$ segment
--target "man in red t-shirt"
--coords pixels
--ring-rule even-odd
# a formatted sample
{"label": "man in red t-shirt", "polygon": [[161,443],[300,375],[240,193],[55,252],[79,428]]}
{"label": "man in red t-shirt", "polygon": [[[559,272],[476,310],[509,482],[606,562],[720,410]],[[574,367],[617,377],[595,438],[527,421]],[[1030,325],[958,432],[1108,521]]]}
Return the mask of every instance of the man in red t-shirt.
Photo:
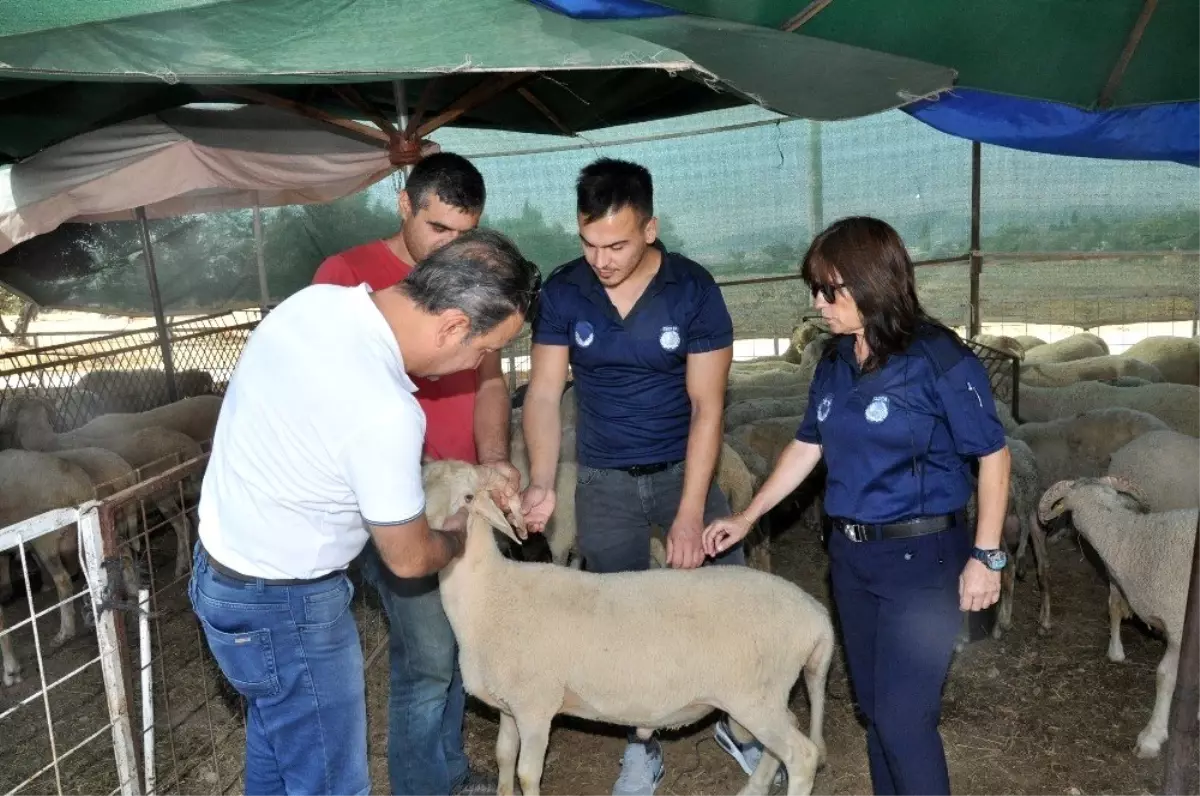
{"label": "man in red t-shirt", "polygon": [[[360,560],[364,578],[378,589],[390,621],[390,674],[388,752],[391,793],[397,796],[496,792],[497,780],[469,768],[462,737],[466,701],[457,664],[456,641],[442,607],[436,577],[405,582],[391,576],[372,544],[368,544]],[[366,282],[375,291],[400,282],[417,262],[478,224],[485,201],[484,178],[466,158],[441,151],[424,159],[414,167],[399,195],[400,232],[389,238],[364,244],[327,258],[317,269],[312,282],[355,286]],[[507,474],[515,490],[521,480],[509,461],[510,398],[501,367],[500,351],[486,355],[477,370],[459,372],[434,380],[414,377],[417,398],[427,417],[424,457],[432,459],[454,459],[491,465]]]}

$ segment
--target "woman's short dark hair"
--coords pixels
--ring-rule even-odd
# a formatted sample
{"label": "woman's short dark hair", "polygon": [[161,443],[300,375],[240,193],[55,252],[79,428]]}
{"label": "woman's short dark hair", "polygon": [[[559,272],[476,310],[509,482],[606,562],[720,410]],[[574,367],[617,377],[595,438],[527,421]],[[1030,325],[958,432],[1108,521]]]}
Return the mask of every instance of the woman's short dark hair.
{"label": "woman's short dark hair", "polygon": [[522,256],[514,243],[501,233],[488,229],[478,228],[464,233],[426,257],[396,286],[425,311],[435,315],[449,309],[459,309],[469,318],[471,338],[486,333],[517,312],[525,319],[532,316],[541,284],[541,276],[536,266]]}
{"label": "woman's short dark hair", "polygon": [[835,221],[817,235],[808,248],[802,263],[802,277],[809,286],[843,284],[855,301],[863,320],[864,334],[870,353],[861,367],[865,373],[881,368],[890,355],[905,351],[910,345],[920,326],[929,323],[942,327],[928,315],[918,299],[913,263],[901,238],[894,228],[880,219],[864,216],[854,216]]}

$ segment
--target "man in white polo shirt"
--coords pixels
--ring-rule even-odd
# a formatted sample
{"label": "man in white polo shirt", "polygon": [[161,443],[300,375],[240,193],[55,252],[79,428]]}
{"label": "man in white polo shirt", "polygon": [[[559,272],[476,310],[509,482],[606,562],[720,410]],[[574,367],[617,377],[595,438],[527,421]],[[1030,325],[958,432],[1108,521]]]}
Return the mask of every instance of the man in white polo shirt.
{"label": "man in white polo shirt", "polygon": [[201,493],[199,533],[189,594],[215,659],[232,686],[247,699],[245,794],[356,794],[369,792],[363,659],[350,603],[354,590],[344,571],[371,538],[389,570],[402,579],[434,574],[462,551],[464,514],[433,530],[426,523],[420,465],[426,422],[409,375],[438,376],[476,367],[484,356],[503,347],[519,331],[537,291],[537,271],[502,234],[475,229],[431,254],[396,286],[372,293],[367,286],[310,285],[272,310],[253,333],[228,384]]}

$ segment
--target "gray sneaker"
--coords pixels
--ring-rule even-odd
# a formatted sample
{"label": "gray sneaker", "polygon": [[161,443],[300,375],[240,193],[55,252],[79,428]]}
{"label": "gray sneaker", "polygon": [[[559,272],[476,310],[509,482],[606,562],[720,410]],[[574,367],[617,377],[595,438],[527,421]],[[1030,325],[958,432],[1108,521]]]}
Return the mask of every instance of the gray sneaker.
{"label": "gray sneaker", "polygon": [[[728,723],[728,718],[722,717],[716,724],[714,733],[717,743],[737,761],[739,765],[748,776],[752,774],[763,754],[763,746],[756,740],[743,744],[739,744],[734,737]],[[786,769],[781,763],[777,771],[773,782],[774,786],[782,786],[786,780]]]}
{"label": "gray sneaker", "polygon": [[622,761],[620,774],[612,792],[613,796],[652,796],[664,777],[663,757],[660,743],[655,739],[645,743],[632,742],[627,745]]}

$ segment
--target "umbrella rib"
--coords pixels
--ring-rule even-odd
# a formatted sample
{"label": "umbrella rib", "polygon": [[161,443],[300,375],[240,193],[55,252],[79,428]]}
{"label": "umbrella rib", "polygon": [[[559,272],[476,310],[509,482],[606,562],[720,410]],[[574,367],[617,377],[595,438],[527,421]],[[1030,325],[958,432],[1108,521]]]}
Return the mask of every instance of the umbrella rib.
{"label": "umbrella rib", "polygon": [[1138,17],[1131,29],[1124,47],[1109,76],[1108,80],[1100,94],[1096,104],[1101,108],[1106,108],[1110,106],[1124,74],[1136,51],[1146,28],[1157,6],[1157,0],[1145,0]]}
{"label": "umbrella rib", "polygon": [[781,28],[784,32],[794,32],[813,18],[831,3],[833,0],[812,0],[807,6],[794,16],[784,22]]}

